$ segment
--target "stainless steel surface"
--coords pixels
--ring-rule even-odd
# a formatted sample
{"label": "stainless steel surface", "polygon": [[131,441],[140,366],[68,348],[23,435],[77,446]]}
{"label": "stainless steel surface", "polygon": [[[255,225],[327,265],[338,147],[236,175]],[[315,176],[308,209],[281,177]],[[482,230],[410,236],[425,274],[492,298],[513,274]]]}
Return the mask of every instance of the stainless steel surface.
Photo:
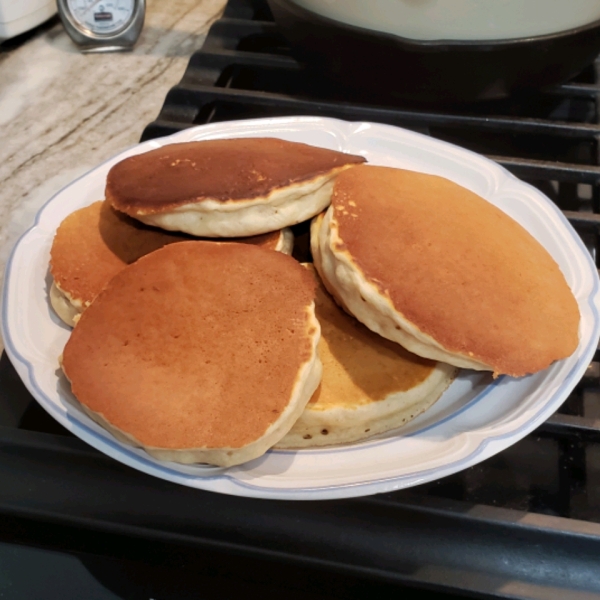
{"label": "stainless steel surface", "polygon": [[92,29],[84,25],[73,13],[69,0],[57,0],[57,6],[60,17],[67,32],[74,42],[78,44],[84,52],[109,52],[130,50],[138,39],[143,27],[145,16],[145,0],[133,0],[133,10],[125,25],[117,30],[106,34]]}

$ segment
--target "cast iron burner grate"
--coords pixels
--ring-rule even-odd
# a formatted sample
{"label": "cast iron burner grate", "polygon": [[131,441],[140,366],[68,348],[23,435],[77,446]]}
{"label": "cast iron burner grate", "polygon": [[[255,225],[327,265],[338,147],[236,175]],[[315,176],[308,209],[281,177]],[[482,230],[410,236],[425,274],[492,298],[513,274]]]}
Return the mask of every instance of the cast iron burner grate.
{"label": "cast iron burner grate", "polygon": [[[118,556],[148,560],[155,548],[174,556],[190,547],[209,564],[213,556],[234,560],[235,576],[313,595],[318,584],[325,597],[359,598],[366,590],[384,589],[394,595],[399,587],[409,586],[485,598],[600,598],[600,577],[597,565],[600,554],[600,364],[597,352],[586,374],[559,412],[519,443],[479,465],[445,479],[408,490],[355,500],[302,503],[263,501],[217,495],[177,486],[133,471],[89,448],[49,418],[22,386],[5,355],[0,362],[0,521],[13,538],[37,545],[61,544],[71,549],[115,554],[104,537],[116,536],[125,549]],[[470,148],[495,160],[548,195],[563,210],[597,261],[600,220],[599,102],[600,88],[599,61],[569,83],[538,95],[463,107],[443,106],[433,109],[406,104],[398,105],[372,95],[362,97],[315,79],[293,59],[263,0],[230,0],[223,17],[214,23],[203,48],[192,56],[182,81],[170,91],[158,118],[145,129],[142,140],[168,134],[193,125],[242,118],[306,114],[398,125]],[[256,576],[262,567],[268,575]]]}

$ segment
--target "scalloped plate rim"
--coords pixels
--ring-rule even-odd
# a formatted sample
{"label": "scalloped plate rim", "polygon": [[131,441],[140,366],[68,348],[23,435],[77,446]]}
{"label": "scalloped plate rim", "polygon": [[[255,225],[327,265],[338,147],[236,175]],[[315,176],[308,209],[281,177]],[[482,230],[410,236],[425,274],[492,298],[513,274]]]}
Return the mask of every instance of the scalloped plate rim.
{"label": "scalloped plate rim", "polygon": [[[599,284],[596,269],[580,238],[557,207],[535,188],[519,180],[503,167],[469,150],[411,131],[388,125],[364,122],[351,122],[319,117],[275,117],[203,125],[129,147],[76,179],[49,199],[38,212],[32,226],[19,238],[8,259],[2,299],[2,330],[8,356],[28,389],[46,411],[73,433],[99,450],[123,463],[155,476],[200,489],[251,497],[295,500],[341,498],[385,492],[420,484],[454,473],[479,462],[515,443],[540,424],[558,408],[579,380],[592,357],[600,332],[598,311],[599,299]],[[264,486],[253,484],[232,474],[235,470],[208,469],[205,475],[192,475],[172,470],[161,464],[134,454],[107,434],[108,439],[103,439],[87,426],[84,419],[76,418],[66,409],[64,415],[60,413],[59,408],[37,383],[34,366],[19,351],[12,338],[7,309],[12,278],[11,266],[19,249],[37,228],[47,235],[49,231],[41,227],[45,219],[50,219],[49,211],[58,198],[75,185],[120,158],[168,143],[193,139],[204,139],[261,133],[284,137],[278,128],[286,127],[293,134],[314,130],[336,134],[342,132],[345,141],[367,130],[374,133],[417,142],[424,149],[444,157],[453,156],[474,164],[489,168],[500,183],[498,190],[507,182],[532,196],[546,209],[545,213],[574,242],[594,284],[586,297],[593,319],[594,327],[585,348],[579,347],[574,355],[565,360],[574,363],[556,391],[540,405],[538,410],[512,429],[497,436],[484,436],[468,454],[451,463],[400,475],[328,486],[299,486],[292,488]],[[460,416],[461,410],[426,429],[441,427]],[[342,449],[325,450],[334,454]],[[291,450],[274,452],[294,454]],[[318,453],[319,449],[308,452]]]}

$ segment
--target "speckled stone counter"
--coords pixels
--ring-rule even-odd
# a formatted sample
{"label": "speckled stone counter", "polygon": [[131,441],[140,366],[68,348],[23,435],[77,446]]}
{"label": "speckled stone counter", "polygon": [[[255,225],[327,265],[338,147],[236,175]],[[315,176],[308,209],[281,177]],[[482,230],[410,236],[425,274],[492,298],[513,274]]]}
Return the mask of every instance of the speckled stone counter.
{"label": "speckled stone counter", "polygon": [[138,141],[145,126],[156,117],[168,91],[181,77],[192,53],[200,47],[212,22],[220,15],[227,0],[148,0],[144,29],[134,50],[130,53],[82,54],[69,38],[56,17],[32,32],[0,45],[0,271],[3,278],[5,262],[16,240],[32,222],[36,212],[55,192],[92,167]]}

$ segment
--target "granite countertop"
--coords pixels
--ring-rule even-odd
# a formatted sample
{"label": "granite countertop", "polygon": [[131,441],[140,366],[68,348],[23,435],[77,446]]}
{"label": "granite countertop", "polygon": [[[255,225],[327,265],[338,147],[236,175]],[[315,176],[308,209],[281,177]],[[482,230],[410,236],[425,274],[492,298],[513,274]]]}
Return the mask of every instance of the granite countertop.
{"label": "granite countertop", "polygon": [[84,172],[138,141],[145,126],[156,118],[169,89],[180,80],[192,53],[201,47],[209,27],[221,13],[227,0],[148,0],[144,29],[132,53],[82,54],[70,40],[56,17],[34,31],[0,45],[0,222],[0,272],[3,279],[5,263],[16,240],[31,224],[38,209],[57,191]]}

